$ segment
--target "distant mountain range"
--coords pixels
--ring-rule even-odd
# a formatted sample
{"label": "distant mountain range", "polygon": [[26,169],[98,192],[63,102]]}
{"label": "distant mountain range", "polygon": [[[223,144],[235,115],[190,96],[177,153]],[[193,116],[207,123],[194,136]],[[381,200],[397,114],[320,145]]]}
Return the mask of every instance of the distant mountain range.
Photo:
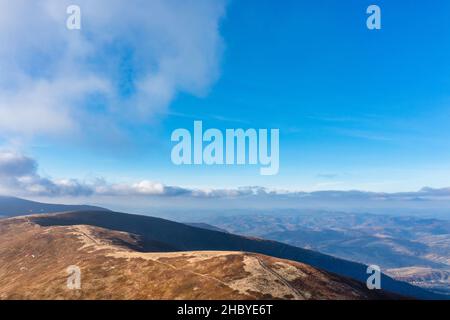
{"label": "distant mountain range", "polygon": [[264,212],[249,214],[227,215],[218,215],[202,220],[236,234],[259,237],[273,240],[335,256],[347,260],[368,264],[377,264],[386,272],[397,279],[409,282],[440,293],[447,293],[450,297],[450,279],[448,275],[450,271],[450,221],[431,218],[360,213],[316,211],[311,212],[302,210],[298,210],[294,212]]}
{"label": "distant mountain range", "polygon": [[[1,246],[0,254],[1,266],[8,262],[11,268],[22,266],[28,269],[39,270],[33,268],[33,260],[22,261],[23,254],[36,255],[32,252],[39,252],[46,256],[47,265],[40,265],[40,272],[44,272],[45,267],[53,269],[46,246],[32,247],[31,239],[42,238],[42,242],[51,245],[53,254],[58,251],[64,256],[66,251],[65,246],[74,246],[72,231],[79,235],[84,233],[79,230],[88,228],[83,240],[90,239],[91,244],[99,250],[103,248],[114,251],[119,247],[126,251],[120,257],[154,253],[171,253],[180,259],[184,252],[240,252],[241,258],[245,259],[253,254],[273,257],[268,259],[281,259],[290,260],[289,264],[301,263],[308,267],[340,280],[344,284],[348,284],[349,278],[360,282],[351,282],[354,287],[355,298],[377,298],[364,290],[367,276],[365,265],[345,260],[278,242],[242,236],[195,227],[158,218],[106,211],[106,209],[52,214],[36,214],[31,216],[0,220]],[[424,299],[441,299],[445,297],[401,281],[397,281],[383,274],[381,282],[383,290],[403,296]],[[8,277],[11,277],[11,270],[0,269],[0,288],[8,284]],[[301,292],[302,285],[296,277],[296,293]],[[64,231],[58,239],[54,239],[49,236],[60,231]],[[394,297],[382,291],[378,298]],[[311,297],[319,298],[320,294],[308,291]],[[330,298],[337,297],[336,292],[327,291]],[[317,291],[326,290],[322,282]],[[66,260],[78,263],[75,256]],[[2,293],[9,297],[14,290]],[[10,242],[11,235],[15,235],[16,241]],[[157,261],[164,260],[166,256],[162,255]],[[217,267],[226,270],[226,264]],[[107,265],[112,268],[112,262],[108,260]],[[96,265],[85,267],[90,268],[101,267]],[[286,277],[280,277],[292,285]],[[220,255],[213,259],[221,260]],[[268,268],[274,271],[275,266]],[[351,298],[345,295],[341,298]],[[28,267],[25,263],[32,263]],[[59,259],[57,255],[53,259]],[[185,260],[185,266],[189,267]],[[240,261],[240,265],[246,268]],[[256,265],[254,260],[251,264]],[[7,251],[7,256],[3,255]],[[327,298],[325,294],[322,298]]]}
{"label": "distant mountain range", "polygon": [[53,204],[42,203],[13,197],[0,196],[0,216],[5,216],[9,217],[14,216],[26,215],[38,213],[51,213],[73,211],[93,210],[102,211],[107,211],[107,209],[99,207],[86,205],[75,205]]}

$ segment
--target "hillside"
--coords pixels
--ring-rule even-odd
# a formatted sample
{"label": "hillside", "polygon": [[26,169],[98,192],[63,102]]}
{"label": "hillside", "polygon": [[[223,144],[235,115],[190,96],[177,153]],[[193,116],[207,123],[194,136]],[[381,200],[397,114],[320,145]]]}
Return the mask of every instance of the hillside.
{"label": "hillside", "polygon": [[[161,232],[168,232],[166,237],[179,240],[188,239],[182,233],[170,232],[169,228],[184,228],[184,226],[150,218],[140,218],[128,215],[92,212],[9,218],[0,221],[0,299],[300,299],[388,299],[397,297],[382,291],[370,291],[362,283],[322,271],[305,264],[252,253],[229,251],[202,251],[168,252],[176,249],[173,242],[168,244],[150,238],[149,234],[162,226]],[[153,229],[144,235],[140,235],[93,226],[94,221],[98,224],[106,224],[111,218],[111,224],[124,223],[124,228],[137,228],[136,219],[147,228],[154,223]],[[81,290],[69,290],[66,285],[67,277],[66,268],[76,264],[81,270]],[[187,227],[191,236],[197,232],[204,236],[208,235],[204,230]],[[218,237],[221,233],[213,233],[209,238]]]}
{"label": "hillside", "polygon": [[[235,234],[254,236],[281,242],[298,247],[306,248],[343,259],[362,263],[379,265],[388,274],[394,278],[439,293],[446,293],[450,298],[450,278],[446,276],[450,273],[450,221],[424,217],[402,216],[361,213],[314,211],[263,212],[253,214],[231,215],[217,215],[204,221]],[[391,268],[396,271],[390,273]]]}
{"label": "hillside", "polygon": [[52,213],[72,211],[84,211],[89,210],[106,211],[108,210],[100,207],[85,205],[74,205],[54,204],[42,203],[18,198],[12,197],[0,196],[0,217],[4,216],[5,217],[19,216],[24,215],[40,213]]}
{"label": "hillside", "polygon": [[[284,244],[278,242],[246,237],[188,226],[183,224],[157,218],[113,212],[91,211],[87,212],[77,212],[52,215],[37,215],[30,218],[32,222],[44,226],[64,226],[87,225],[134,234],[139,238],[140,252],[171,251],[238,251],[258,253],[278,258],[285,259],[307,264],[313,267],[360,281],[365,283],[368,276],[366,272],[367,268],[365,265],[340,259],[312,251]],[[442,299],[442,296],[383,275],[382,280],[382,289],[402,295],[425,299]],[[155,244],[163,244],[163,248],[155,247]]]}

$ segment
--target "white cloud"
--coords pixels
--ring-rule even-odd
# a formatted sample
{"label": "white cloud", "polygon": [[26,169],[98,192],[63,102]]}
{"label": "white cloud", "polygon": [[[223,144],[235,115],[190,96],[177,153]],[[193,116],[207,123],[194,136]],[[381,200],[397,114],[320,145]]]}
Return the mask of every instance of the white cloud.
{"label": "white cloud", "polygon": [[3,179],[10,177],[24,176],[36,170],[37,163],[32,159],[28,157],[21,155],[17,153],[4,151],[5,152],[0,152],[0,177]]}
{"label": "white cloud", "polygon": [[[7,44],[0,46],[0,132],[16,134],[57,133],[81,128],[85,117],[94,111],[98,118],[99,112],[85,102],[95,95],[103,98],[107,106],[102,112],[108,116],[133,119],[140,118],[147,119],[156,113],[164,112],[179,91],[200,96],[205,93],[218,76],[219,63],[222,50],[222,40],[219,33],[219,23],[225,9],[225,1],[196,0],[192,1],[176,0],[138,0],[132,1],[106,0],[76,0],[82,11],[82,31],[69,31],[66,27],[66,8],[74,1],[62,0],[29,1],[25,0],[0,0],[0,43]],[[126,94],[122,91],[124,86],[128,88]]]}
{"label": "white cloud", "polygon": [[145,208],[157,204],[161,206],[179,206],[183,208],[190,205],[200,207],[222,209],[231,206],[271,208],[304,208],[360,211],[365,210],[377,210],[381,208],[398,210],[421,209],[427,210],[439,208],[443,209],[448,208],[450,197],[450,188],[435,189],[431,188],[424,188],[418,191],[390,193],[368,192],[356,190],[350,191],[327,191],[305,192],[299,191],[270,189],[257,186],[223,189],[205,189],[166,185],[162,183],[149,180],[144,180],[125,183],[113,183],[100,179],[85,181],[70,178],[56,179],[49,177],[44,177],[38,173],[38,164],[36,160],[17,152],[0,150],[0,194],[23,197],[40,197],[65,200],[90,199],[100,205],[105,201],[114,201],[130,206],[141,203]]}
{"label": "white cloud", "polygon": [[74,179],[70,179],[54,180],[40,176],[37,172],[38,165],[35,160],[16,152],[8,151],[0,151],[0,190],[5,193],[11,193],[21,195],[34,195],[57,196],[87,196],[92,195],[94,191],[91,186],[80,182]]}
{"label": "white cloud", "polygon": [[71,197],[88,196],[114,196],[118,197],[137,196],[154,196],[175,197],[184,196],[194,198],[231,198],[269,194],[271,193],[267,189],[259,187],[249,187],[233,189],[202,189],[186,188],[178,186],[168,186],[162,183],[148,180],[144,180],[130,183],[110,183],[102,179],[97,179],[93,181],[80,181],[76,179],[54,179],[47,177],[42,177],[38,172],[38,164],[36,160],[20,153],[6,150],[0,150],[0,190],[4,193],[22,196],[35,196],[58,197],[67,196]]}

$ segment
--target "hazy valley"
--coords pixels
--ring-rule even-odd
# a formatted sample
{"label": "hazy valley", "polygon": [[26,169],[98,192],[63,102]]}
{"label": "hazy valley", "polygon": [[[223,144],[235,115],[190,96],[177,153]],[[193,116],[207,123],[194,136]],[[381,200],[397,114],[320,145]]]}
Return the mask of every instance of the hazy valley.
{"label": "hazy valley", "polygon": [[[381,274],[382,290],[368,290],[365,283],[367,279],[367,265],[303,248],[281,242],[234,234],[231,222],[225,224],[227,218],[216,217],[219,228],[203,223],[185,224],[159,218],[121,213],[104,210],[72,211],[73,207],[60,205],[53,207],[67,212],[46,214],[42,213],[29,215],[30,212],[41,212],[48,205],[19,199],[20,206],[12,216],[0,219],[0,298],[5,299],[232,299],[396,299],[404,297],[426,299],[441,299],[445,297]],[[246,228],[238,233],[252,233],[251,227],[270,231],[275,234],[285,228],[265,221],[261,216],[254,216],[252,221],[250,217],[234,217],[234,223]],[[64,284],[67,279],[66,268],[72,265],[78,266],[82,272],[83,291],[68,291]],[[402,280],[410,281],[401,270],[396,269],[394,275]],[[429,277],[422,270],[421,281],[430,281]],[[444,272],[432,276],[440,281]],[[305,220],[305,228],[312,228]],[[15,202],[10,197],[8,203]]]}
{"label": "hazy valley", "polygon": [[381,215],[377,214],[354,214],[342,212],[284,212],[278,213],[245,214],[211,217],[206,220],[213,225],[233,233],[260,237],[270,239],[332,255],[338,257],[367,264],[375,264],[381,266],[383,271],[400,280],[431,289],[437,292],[450,294],[450,221],[429,218],[423,219],[417,217]]}

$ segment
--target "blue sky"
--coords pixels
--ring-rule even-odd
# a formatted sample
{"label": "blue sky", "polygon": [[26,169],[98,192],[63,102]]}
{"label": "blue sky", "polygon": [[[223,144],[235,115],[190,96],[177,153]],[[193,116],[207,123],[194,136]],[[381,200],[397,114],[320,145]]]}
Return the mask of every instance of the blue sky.
{"label": "blue sky", "polygon": [[[401,2],[380,1],[383,28],[379,31],[369,31],[365,26],[365,10],[370,2],[362,1],[345,4],[340,1],[328,1],[317,3],[294,1],[284,6],[269,1],[257,6],[251,1],[231,4],[221,30],[226,44],[221,77],[206,99],[201,100],[182,97],[173,104],[173,111],[185,114],[198,114],[202,118],[213,115],[242,120],[242,124],[208,120],[212,127],[241,126],[280,127],[282,139],[280,176],[269,179],[245,175],[256,184],[263,183],[298,188],[359,188],[375,190],[403,190],[428,185],[445,186],[448,175],[448,121],[449,65],[448,61],[450,29],[446,25],[448,3],[428,4],[423,1],[417,1],[408,6]],[[188,126],[190,120],[172,118],[166,119],[167,127]],[[232,184],[236,177],[232,174],[225,182]]]}
{"label": "blue sky", "polygon": [[[107,26],[108,16],[96,16],[88,1],[80,1],[83,14],[83,28],[78,34],[58,32],[40,41],[43,48],[37,49],[26,36],[12,46],[17,50],[34,54],[32,59],[24,53],[13,59],[12,51],[0,50],[2,61],[16,61],[6,75],[26,74],[27,82],[18,80],[11,85],[0,75],[1,95],[14,98],[23,90],[32,91],[41,79],[49,80],[49,91],[39,91],[27,101],[42,100],[55,107],[45,109],[40,126],[32,124],[39,116],[26,120],[22,131],[0,120],[0,140],[5,150],[14,150],[34,159],[39,167],[35,174],[49,179],[106,180],[110,183],[129,184],[142,180],[157,181],[166,185],[193,188],[235,188],[241,186],[260,186],[277,189],[300,190],[359,190],[392,192],[417,190],[424,186],[447,188],[450,172],[450,76],[450,29],[448,1],[283,1],[248,1],[187,2],[178,10],[181,2],[171,1],[172,9],[157,1],[151,4],[148,12],[164,12],[144,19],[138,11],[130,11],[130,28]],[[202,120],[206,128],[280,128],[280,173],[275,176],[259,176],[259,166],[228,167],[220,166],[174,166],[170,160],[171,132],[178,128],[192,128],[194,120]],[[383,29],[374,31],[366,29],[366,8],[373,3],[381,7]],[[52,23],[47,24],[45,14],[32,23],[42,23],[43,32],[65,19],[65,15],[53,17],[59,6],[47,0]],[[10,115],[16,112],[0,99],[0,113]],[[11,34],[22,32],[19,25],[7,25],[2,27]],[[70,86],[70,81],[78,83],[74,88],[56,96],[56,90]],[[28,14],[23,7],[13,8],[15,14]],[[121,12],[120,0],[110,10]],[[6,2],[0,1],[2,12],[7,12]],[[61,70],[69,74],[75,70],[73,77],[61,76]],[[52,61],[62,58],[65,62],[62,66]],[[147,6],[146,1],[135,1],[141,6]]]}

